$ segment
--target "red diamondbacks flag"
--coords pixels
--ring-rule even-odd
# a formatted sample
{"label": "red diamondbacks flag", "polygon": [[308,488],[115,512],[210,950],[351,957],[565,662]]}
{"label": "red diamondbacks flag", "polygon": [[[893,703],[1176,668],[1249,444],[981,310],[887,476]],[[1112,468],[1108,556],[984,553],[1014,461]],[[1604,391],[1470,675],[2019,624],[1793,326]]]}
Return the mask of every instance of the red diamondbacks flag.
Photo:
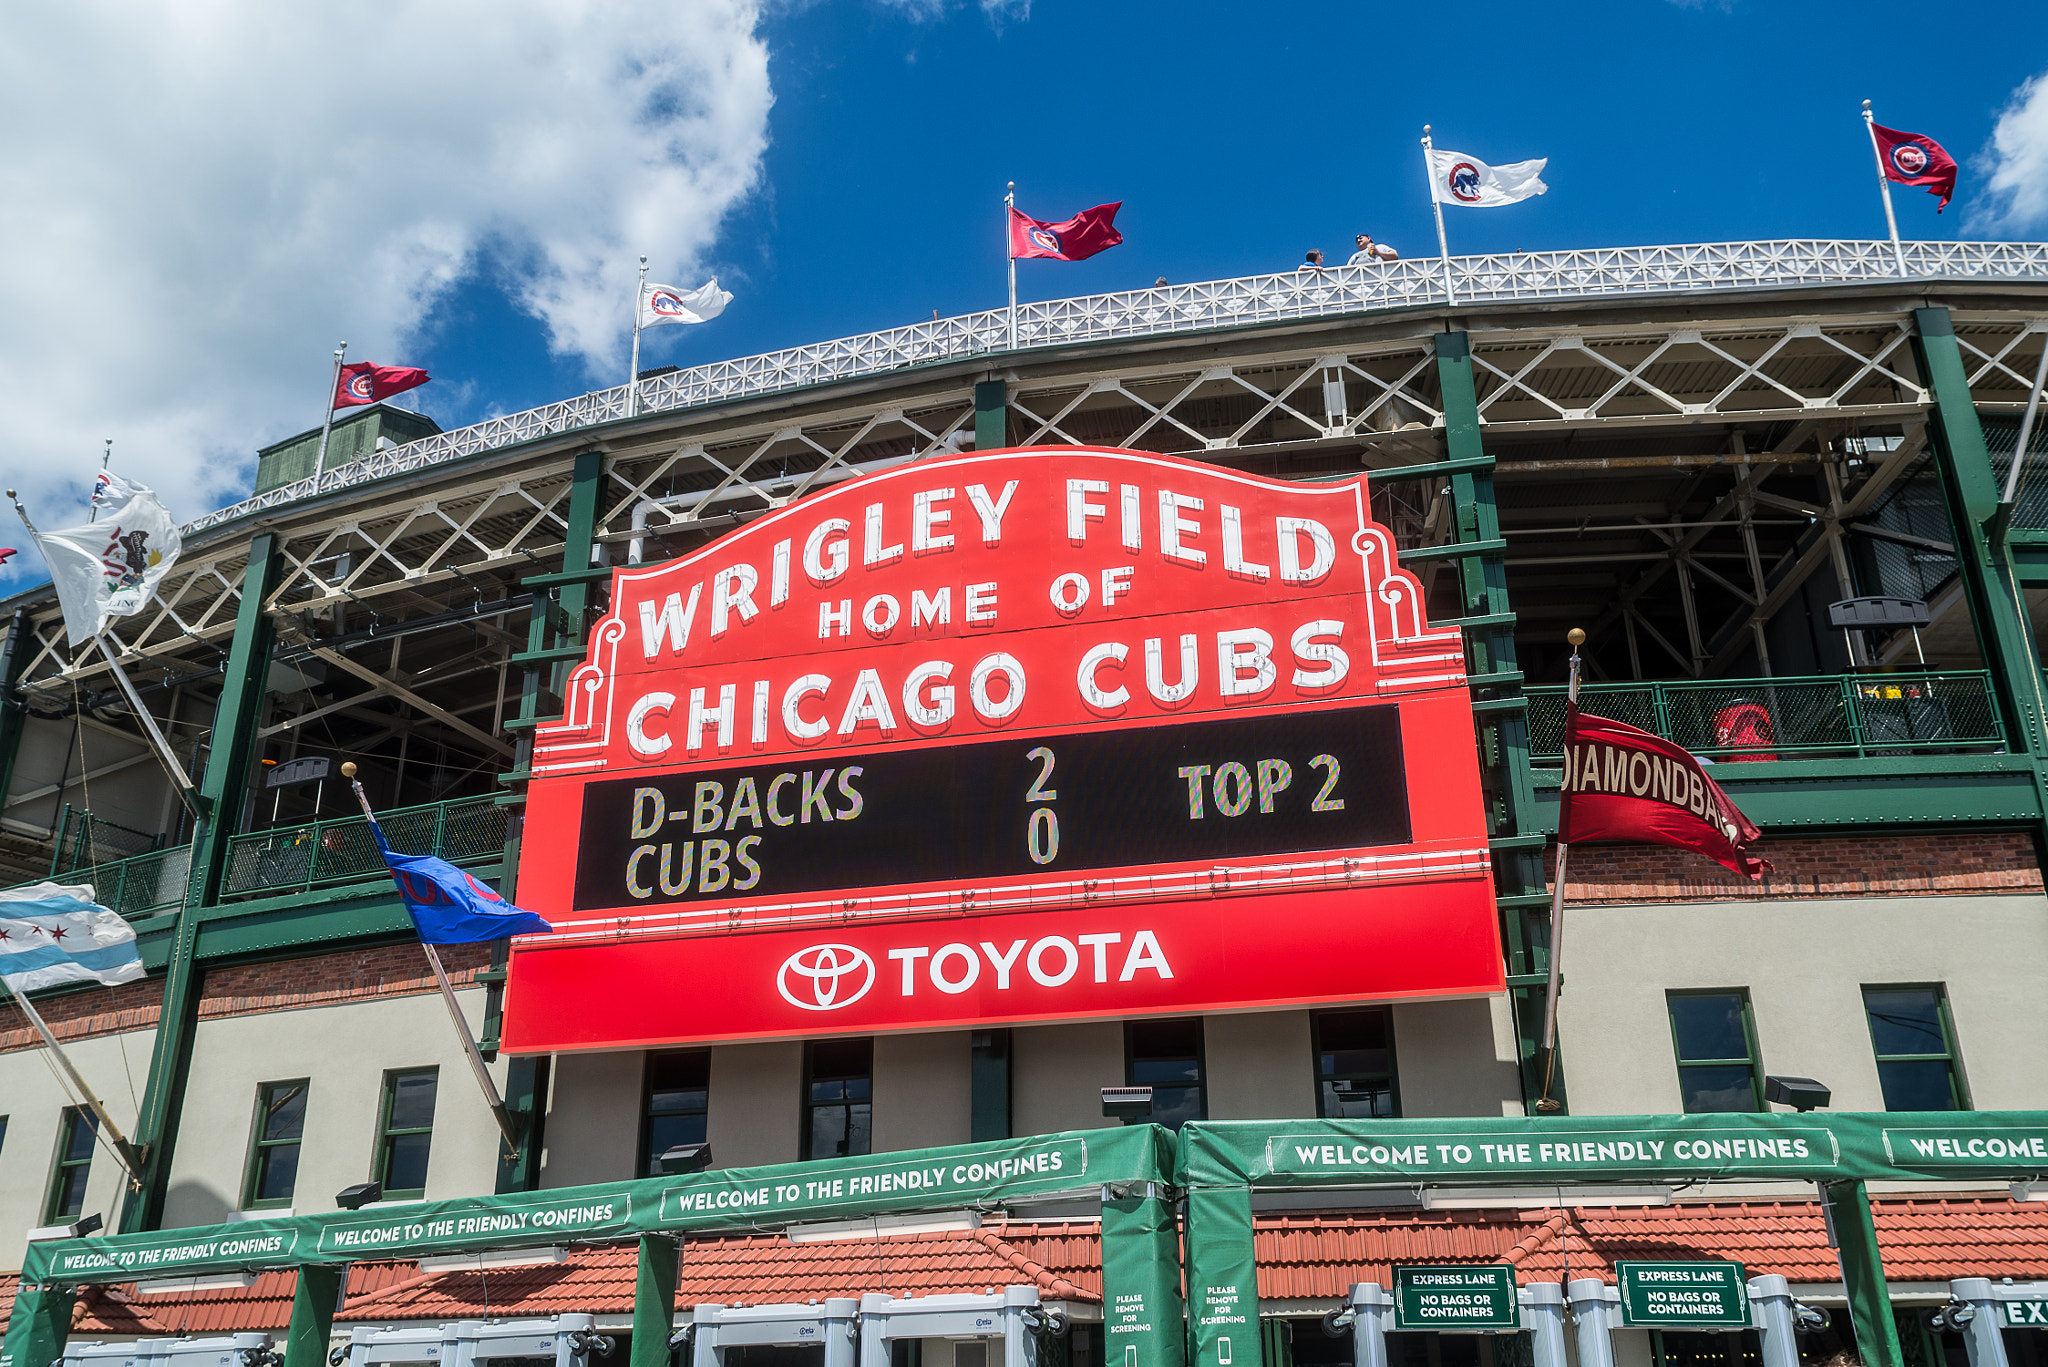
{"label": "red diamondbacks flag", "polygon": [[1052,223],[1032,219],[1012,207],[1009,211],[1010,235],[1010,254],[1013,259],[1046,258],[1067,261],[1080,261],[1123,242],[1122,234],[1114,227],[1114,218],[1121,205],[1121,201],[1088,208],[1066,222]]}
{"label": "red diamondbacks flag", "polygon": [[333,404],[337,408],[369,404],[423,385],[431,380],[428,372],[421,368],[379,366],[369,363],[351,363],[341,367]]}
{"label": "red diamondbacks flag", "polygon": [[1692,849],[1753,880],[1773,868],[1769,861],[1742,852],[1762,834],[1707,774],[1702,762],[1681,747],[1651,733],[1573,708],[1568,712],[1559,836],[1560,843],[1606,840],[1643,841]]}
{"label": "red diamondbacks flag", "polygon": [[1878,143],[1881,167],[1886,178],[1896,183],[1926,187],[1929,193],[1939,196],[1938,213],[1947,206],[1953,194],[1957,177],[1957,163],[1934,139],[1873,124],[1872,129]]}

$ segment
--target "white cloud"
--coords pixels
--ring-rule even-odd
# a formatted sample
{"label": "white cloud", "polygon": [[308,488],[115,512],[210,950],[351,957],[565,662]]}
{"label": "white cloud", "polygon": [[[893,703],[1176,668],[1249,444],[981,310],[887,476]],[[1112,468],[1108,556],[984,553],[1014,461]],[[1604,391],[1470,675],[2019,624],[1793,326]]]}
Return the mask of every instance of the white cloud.
{"label": "white cloud", "polygon": [[1995,126],[1988,146],[1975,163],[1985,176],[1990,204],[1972,216],[1972,224],[2012,233],[2048,224],[2048,71],[2018,86]]}
{"label": "white cloud", "polygon": [[555,350],[582,356],[599,376],[622,370],[636,255],[649,254],[656,278],[697,282],[723,216],[757,184],[772,98],[756,0],[404,0],[373,7],[279,5],[237,0],[141,5],[87,2],[0,7],[0,296],[0,470],[50,525],[73,517],[105,436],[115,437],[115,467],[155,485],[182,517],[241,496],[253,448],[314,420],[335,338],[348,337],[351,357],[396,364],[438,295],[489,253],[516,262],[511,289],[545,324]]}

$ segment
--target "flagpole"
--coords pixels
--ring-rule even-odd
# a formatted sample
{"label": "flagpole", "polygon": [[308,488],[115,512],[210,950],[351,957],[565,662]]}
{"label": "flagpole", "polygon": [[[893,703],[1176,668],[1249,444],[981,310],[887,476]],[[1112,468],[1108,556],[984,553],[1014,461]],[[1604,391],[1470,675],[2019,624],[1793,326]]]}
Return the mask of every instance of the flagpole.
{"label": "flagpole", "polygon": [[[148,709],[143,704],[103,632],[94,632],[92,640],[100,649],[135,714],[156,750],[156,755],[178,788],[178,798],[195,819],[206,816],[206,804],[192,784],[192,776],[187,773]],[[51,556],[43,547],[43,538],[15,491],[9,488],[6,496],[13,501],[15,511],[47,563]]]}
{"label": "flagpole", "polygon": [[345,340],[340,342],[333,354],[334,363],[326,397],[325,412],[316,462],[316,479],[324,473],[325,461],[331,433],[335,400],[347,344]]}
{"label": "flagpole", "polygon": [[[520,1142],[503,1100],[482,1058],[470,1026],[455,997],[453,988],[434,945],[422,941],[422,945],[449,1014],[463,1045],[467,1059],[511,1154],[517,1156],[521,1151]],[[365,816],[373,827],[379,827],[376,816],[357,777],[357,767],[353,761],[342,764],[342,774],[348,781]]]}
{"label": "flagpole", "polygon": [[1430,125],[1425,125],[1421,142],[1424,153],[1426,183],[1429,187],[1443,267],[1447,307],[1455,307],[1455,299],[1445,223],[1441,210],[1441,202],[1436,190],[1434,164],[1431,154],[1433,147]]}
{"label": "flagpole", "polygon": [[202,819],[206,813],[204,801],[155,720],[121,667],[118,657],[104,634],[95,634],[94,640],[107,660],[113,674],[179,790],[179,797],[195,819]]}
{"label": "flagpole", "polygon": [[1883,155],[1875,135],[1872,102],[1866,98],[1863,102],[1862,113],[1873,150],[1891,243],[1899,273],[1902,277],[1908,274],[1889,187],[1890,180],[1885,170]]}
{"label": "flagpole", "polygon": [[626,417],[637,416],[638,382],[641,332],[641,319],[645,304],[645,286],[649,259],[643,254],[639,259],[639,280],[633,314],[633,328]]}
{"label": "flagpole", "polygon": [[[1015,351],[1017,344],[1017,280],[1012,223],[1006,211],[1004,226],[1006,253],[1008,257],[1008,349]],[[1007,211],[1014,211],[1015,199],[1015,182],[1009,182],[1005,202]]]}
{"label": "flagpole", "polygon": [[[88,524],[96,523],[99,504],[98,499],[99,488],[96,482],[92,497],[89,500],[89,509]],[[109,469],[112,439],[107,437],[103,451],[102,470],[103,474]]]}
{"label": "flagpole", "polygon": [[[1552,1113],[1562,1108],[1549,1095],[1554,1071],[1556,1018],[1561,982],[1562,917],[1564,906],[1569,844],[1560,836],[1555,865],[1548,950],[1548,981],[1542,1043],[1546,1056],[1543,1096],[1534,1104],[1538,1113]],[[1573,627],[1566,636],[1573,648],[1569,663],[1568,709],[1575,708],[1580,684],[1581,662],[1578,649],[1585,639],[1585,631]]]}
{"label": "flagpole", "polygon": [[[129,1141],[107,1112],[102,1102],[81,1077],[39,1013],[35,1009],[26,993],[11,989],[16,1002],[40,1036],[75,1091],[95,1116],[113,1144],[118,1156],[133,1178],[140,1183],[145,1152]],[[0,987],[5,985],[4,978],[0,978]]]}

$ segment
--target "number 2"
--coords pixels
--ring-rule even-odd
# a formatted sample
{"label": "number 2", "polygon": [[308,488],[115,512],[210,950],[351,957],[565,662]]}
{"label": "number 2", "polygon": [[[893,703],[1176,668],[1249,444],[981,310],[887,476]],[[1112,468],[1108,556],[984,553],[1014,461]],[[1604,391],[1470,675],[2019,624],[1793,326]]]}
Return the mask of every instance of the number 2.
{"label": "number 2", "polygon": [[1331,799],[1331,795],[1340,778],[1341,765],[1333,755],[1323,754],[1315,757],[1310,761],[1311,767],[1328,769],[1328,776],[1310,810],[1317,812],[1344,810],[1345,802],[1342,798]]}
{"label": "number 2", "polygon": [[1037,778],[1025,796],[1027,802],[1051,801],[1057,799],[1057,792],[1045,786],[1050,779],[1056,762],[1054,754],[1048,747],[1037,747],[1028,752],[1026,758],[1042,761],[1042,768]]}

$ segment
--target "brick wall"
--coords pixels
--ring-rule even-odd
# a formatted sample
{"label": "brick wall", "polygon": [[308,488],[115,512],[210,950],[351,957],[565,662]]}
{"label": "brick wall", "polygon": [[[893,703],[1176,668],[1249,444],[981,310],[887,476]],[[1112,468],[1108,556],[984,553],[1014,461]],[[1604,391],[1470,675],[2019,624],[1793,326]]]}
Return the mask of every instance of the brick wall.
{"label": "brick wall", "polygon": [[[1655,845],[1595,845],[1573,847],[1566,899],[1576,903],[1616,903],[2042,893],[2043,875],[2030,837],[2022,833],[1930,833],[1926,834],[1765,840],[1752,849],[1776,866],[1760,883],[1753,883],[1690,851]],[[1546,858],[1547,882],[1554,882],[1554,848]]]}
{"label": "brick wall", "polygon": [[[204,1020],[386,997],[414,995],[437,990],[421,947],[406,944],[210,970],[203,979],[198,1015]],[[78,991],[37,1002],[38,1009],[60,1042],[155,1027],[161,1011],[162,977],[154,977],[108,989]],[[444,946],[440,954],[454,986],[464,986],[489,961],[488,945]],[[0,1054],[39,1046],[40,1038],[12,1000],[0,1007]]]}

